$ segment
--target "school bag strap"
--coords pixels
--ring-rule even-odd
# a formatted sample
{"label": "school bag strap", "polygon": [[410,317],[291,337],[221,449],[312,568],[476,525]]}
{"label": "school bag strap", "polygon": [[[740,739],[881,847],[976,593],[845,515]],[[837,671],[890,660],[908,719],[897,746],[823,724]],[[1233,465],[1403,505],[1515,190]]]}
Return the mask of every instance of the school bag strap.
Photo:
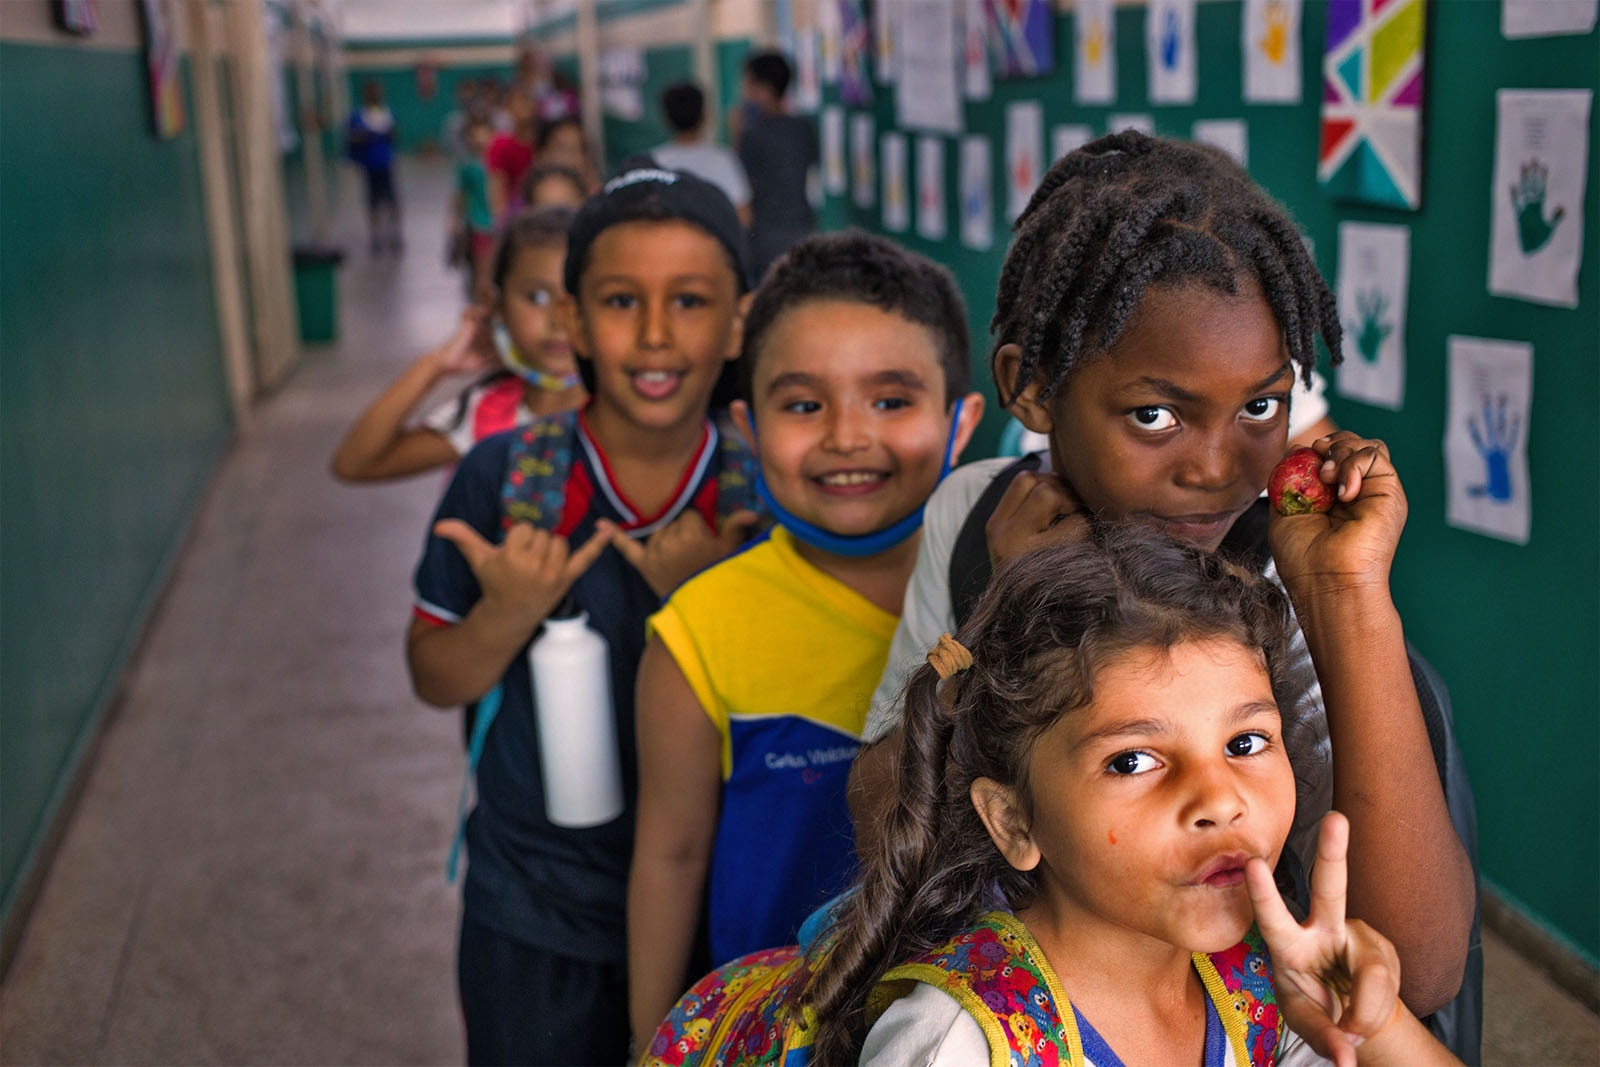
{"label": "school bag strap", "polygon": [[808,958],[799,946],[791,945],[752,953],[729,962],[702,978],[676,1003],[655,1034],[640,1060],[642,1067],[703,1067],[738,1064],[749,1067],[806,1067],[814,1034],[810,1016],[796,1008],[811,976]]}
{"label": "school bag strap", "polygon": [[719,436],[718,515],[725,517],[741,509],[765,514],[765,509],[758,499],[755,488],[759,469],[758,460],[739,435],[725,411],[719,411],[714,421]]}
{"label": "school bag strap", "polygon": [[[1036,471],[1042,464],[1043,452],[1021,457],[1001,470],[984,490],[963,522],[954,543],[947,571],[954,620],[958,627],[965,623],[989,582],[992,571],[985,526],[1012,482],[1023,471]],[[1268,505],[1264,498],[1256,501],[1231,527],[1219,550],[1260,572],[1271,556],[1267,540]]]}
{"label": "school bag strap", "polygon": [[541,529],[555,529],[562,516],[567,478],[577,449],[578,415],[575,410],[538,417],[515,431],[509,450],[505,477],[502,487],[502,527],[508,530],[517,522],[527,522]]}
{"label": "school bag strap", "polygon": [[954,543],[947,573],[954,618],[958,627],[966,621],[988,584],[992,571],[985,526],[1007,489],[1017,476],[1025,471],[1035,471],[1042,465],[1043,453],[1034,453],[1021,457],[1001,470],[984,490],[963,522]]}
{"label": "school bag strap", "polygon": [[[873,1022],[898,998],[909,993],[917,981],[932,985],[953,998],[980,1026],[988,1040],[991,1067],[1083,1065],[1086,1061],[1081,1036],[1069,1001],[1048,961],[1020,920],[1008,912],[990,912],[940,946],[886,972],[869,997],[867,1017]],[[1252,928],[1243,942],[1222,953],[1193,955],[1194,963],[1234,1049],[1246,1049],[1248,1057],[1237,1067],[1271,1067],[1282,1036],[1271,981],[1270,963],[1258,931]]]}

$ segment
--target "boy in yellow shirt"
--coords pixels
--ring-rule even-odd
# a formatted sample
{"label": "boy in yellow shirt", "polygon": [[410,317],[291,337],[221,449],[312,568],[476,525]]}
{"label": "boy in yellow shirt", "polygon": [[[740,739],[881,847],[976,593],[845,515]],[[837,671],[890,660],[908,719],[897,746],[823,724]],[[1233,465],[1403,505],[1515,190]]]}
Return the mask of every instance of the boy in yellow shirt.
{"label": "boy in yellow shirt", "polygon": [[969,392],[969,350],[962,299],[946,270],[879,237],[851,233],[808,238],[777,263],[748,309],[743,344],[746,401],[734,404],[734,419],[755,446],[762,473],[758,491],[779,522],[769,535],[682,585],[652,620],[638,679],[639,808],[628,900],[630,1019],[640,1048],[689,982],[697,927],[704,916],[712,964],[761,948],[793,942],[804,917],[847,884],[854,864],[854,840],[844,794],[848,774],[917,555],[923,504],[969,440],[982,414],[982,396]]}

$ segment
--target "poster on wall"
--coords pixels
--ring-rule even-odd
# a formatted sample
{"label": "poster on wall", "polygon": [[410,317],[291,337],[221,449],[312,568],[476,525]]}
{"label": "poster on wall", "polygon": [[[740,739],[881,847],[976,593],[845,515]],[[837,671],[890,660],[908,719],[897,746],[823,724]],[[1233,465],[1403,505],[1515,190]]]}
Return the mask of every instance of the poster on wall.
{"label": "poster on wall", "polygon": [[1405,335],[1409,277],[1409,227],[1344,221],[1339,227],[1337,296],[1343,333],[1342,361],[1337,370],[1337,388],[1341,395],[1397,411],[1403,408],[1406,358]]}
{"label": "poster on wall", "polygon": [[895,45],[904,0],[877,0],[873,8],[872,22],[875,51],[874,71],[879,84],[892,84],[896,79],[898,54]]}
{"label": "poster on wall", "polygon": [[1052,161],[1056,161],[1090,141],[1094,136],[1092,128],[1085,124],[1063,124],[1052,127],[1051,148]]}
{"label": "poster on wall", "polygon": [[1079,104],[1110,104],[1115,102],[1115,30],[1113,0],[1078,0],[1074,12],[1075,44],[1074,85],[1074,101]]}
{"label": "poster on wall", "polygon": [[96,0],[51,0],[50,8],[52,22],[59,30],[79,36],[88,36],[93,34],[98,26]]}
{"label": "poster on wall", "polygon": [[1196,120],[1192,127],[1192,140],[1220,149],[1243,167],[1248,167],[1248,137],[1246,121],[1240,119],[1215,119],[1211,120]]}
{"label": "poster on wall", "polygon": [[988,56],[986,0],[965,0],[962,27],[962,49],[964,96],[970,100],[987,100],[993,92]]}
{"label": "poster on wall", "polygon": [[1578,277],[1583,246],[1591,90],[1501,90],[1497,93],[1498,117],[1492,199],[1491,243],[1488,288],[1491,293],[1570,309],[1578,305]]}
{"label": "poster on wall", "polygon": [[819,42],[819,71],[821,82],[825,85],[834,85],[839,82],[842,70],[842,30],[838,0],[823,0],[815,7]]}
{"label": "poster on wall", "polygon": [[1195,0],[1149,0],[1146,12],[1147,67],[1149,74],[1149,99],[1152,104],[1193,104],[1197,94],[1197,66],[1195,24]]}
{"label": "poster on wall", "polygon": [[848,180],[845,156],[845,143],[844,118],[842,109],[835,104],[823,107],[820,117],[820,133],[822,161],[823,189],[828,195],[841,195],[847,190]]}
{"label": "poster on wall", "polygon": [[795,111],[802,114],[815,114],[821,103],[821,90],[817,51],[817,33],[813,30],[802,30],[797,32],[795,40],[795,84],[793,99]]}
{"label": "poster on wall", "polygon": [[902,128],[956,134],[963,131],[963,115],[957,76],[959,57],[958,0],[918,0],[914,17],[902,18],[898,43],[903,57],[917,57],[901,63],[896,90],[896,125]]}
{"label": "poster on wall", "polygon": [[869,113],[851,114],[850,130],[851,136],[851,181],[853,202],[857,207],[868,208],[874,204],[876,197],[876,138],[874,116]]}
{"label": "poster on wall", "polygon": [[1322,71],[1324,85],[1317,180],[1325,193],[1335,199],[1385,207],[1416,210],[1421,204],[1421,152],[1426,0],[1331,0],[1328,6],[1327,31]]}
{"label": "poster on wall", "polygon": [[1037,100],[1012,102],[1006,109],[1007,217],[1013,222],[1026,207],[1043,175],[1044,128],[1042,107]]}
{"label": "poster on wall", "polygon": [[1597,9],[1600,5],[1596,0],[1502,0],[1502,33],[1507,39],[1562,35],[1580,35],[1589,33],[1596,25]]}
{"label": "poster on wall", "polygon": [[1243,93],[1245,102],[1259,104],[1298,104],[1302,94],[1300,35],[1302,0],[1245,0],[1242,23]]}
{"label": "poster on wall", "polygon": [[644,117],[643,85],[646,77],[646,67],[643,49],[635,47],[616,47],[600,52],[598,64],[601,107],[603,114],[636,123]]}
{"label": "poster on wall", "polygon": [[870,80],[868,56],[873,44],[868,23],[860,0],[836,0],[839,14],[841,61],[840,84],[840,98],[845,104],[853,106],[870,106],[873,94]]}
{"label": "poster on wall", "polygon": [[170,5],[166,0],[142,0],[140,9],[145,45],[145,57],[153,130],[159,139],[173,138],[185,128],[185,117],[177,38]]}
{"label": "poster on wall", "polygon": [[961,239],[964,246],[978,250],[989,250],[993,243],[992,167],[989,138],[972,134],[961,141],[959,176],[961,211]]}
{"label": "poster on wall", "polygon": [[916,167],[918,196],[917,200],[916,229],[919,236],[932,241],[943,240],[946,235],[946,205],[944,171],[944,143],[942,138],[935,136],[925,136],[917,138]]}
{"label": "poster on wall", "polygon": [[995,77],[999,78],[1038,77],[1052,74],[1055,68],[1055,60],[1052,0],[983,0],[986,14],[987,30]]}
{"label": "poster on wall", "polygon": [[908,149],[906,136],[896,131],[882,134],[881,141],[883,190],[882,209],[882,223],[885,230],[898,233],[906,231],[910,223],[908,183]]}
{"label": "poster on wall", "polygon": [[1444,449],[1447,472],[1447,523],[1522,545],[1529,541],[1531,521],[1531,495],[1526,447],[1531,409],[1533,348],[1529,343],[1455,336],[1448,337],[1448,405]]}

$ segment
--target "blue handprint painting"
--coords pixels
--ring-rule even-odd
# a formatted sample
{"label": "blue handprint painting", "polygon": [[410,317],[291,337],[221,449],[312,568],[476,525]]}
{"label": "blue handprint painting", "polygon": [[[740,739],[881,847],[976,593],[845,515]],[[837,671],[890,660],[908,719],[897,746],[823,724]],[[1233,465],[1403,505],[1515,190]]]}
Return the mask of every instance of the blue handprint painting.
{"label": "blue handprint painting", "polygon": [[1468,485],[1467,494],[1476,497],[1485,497],[1497,504],[1508,504],[1513,498],[1513,487],[1510,469],[1510,458],[1515,448],[1519,431],[1519,419],[1513,415],[1508,416],[1506,394],[1501,394],[1494,403],[1488,395],[1482,396],[1481,417],[1468,419],[1467,428],[1470,439],[1484,462],[1486,470],[1484,481],[1480,484]]}
{"label": "blue handprint painting", "polygon": [[1448,490],[1446,519],[1451,525],[1515,543],[1526,544],[1531,534],[1531,488],[1529,460],[1530,417],[1532,410],[1533,348],[1525,342],[1454,336],[1449,339],[1449,410],[1445,445]]}
{"label": "blue handprint painting", "polygon": [[1197,93],[1195,23],[1195,0],[1150,0],[1146,16],[1146,39],[1149,75],[1149,98],[1152,103],[1193,103]]}

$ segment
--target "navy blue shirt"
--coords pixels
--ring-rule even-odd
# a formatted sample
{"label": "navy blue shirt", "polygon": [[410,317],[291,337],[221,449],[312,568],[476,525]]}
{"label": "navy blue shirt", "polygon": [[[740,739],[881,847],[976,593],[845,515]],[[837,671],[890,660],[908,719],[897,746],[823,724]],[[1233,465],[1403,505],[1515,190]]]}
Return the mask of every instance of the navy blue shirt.
{"label": "navy blue shirt", "polygon": [[[625,813],[611,823],[583,830],[556,826],[546,819],[534,702],[525,644],[502,676],[502,705],[488,733],[477,773],[477,802],[465,828],[469,861],[463,903],[470,915],[511,938],[565,955],[600,962],[626,959],[625,906],[637,794],[633,685],[645,643],[645,620],[660,606],[660,598],[614,548],[608,548],[571,589],[574,600],[609,645],[612,694],[625,797]],[[643,531],[668,522],[688,506],[714,506],[721,456],[714,433],[703,447],[711,449],[665,514],[642,523],[615,489],[592,442],[573,447],[568,497],[587,498],[587,508],[567,535],[575,548],[591,537],[599,517]],[[493,544],[503,541],[502,496],[512,444],[521,431],[515,430],[485,438],[462,459],[433,519],[460,518]],[[452,543],[430,534],[415,574],[418,614],[446,626],[467,615],[482,593],[464,558]]]}

